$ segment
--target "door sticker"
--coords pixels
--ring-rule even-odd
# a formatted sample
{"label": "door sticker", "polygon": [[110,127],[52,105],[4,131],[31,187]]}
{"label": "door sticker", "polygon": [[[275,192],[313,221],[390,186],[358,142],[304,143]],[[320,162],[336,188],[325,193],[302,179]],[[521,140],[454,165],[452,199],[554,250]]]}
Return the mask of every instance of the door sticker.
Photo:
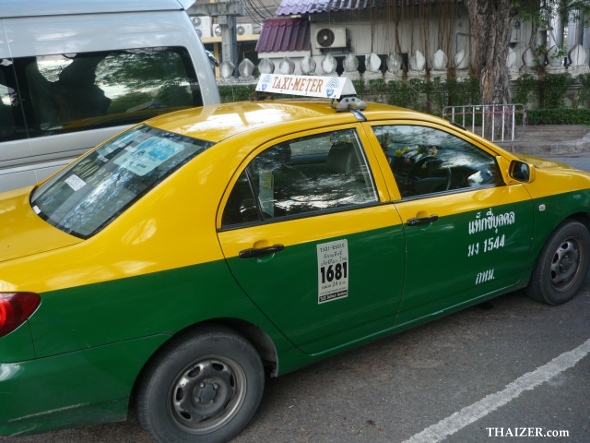
{"label": "door sticker", "polygon": [[346,239],[343,239],[317,245],[318,271],[318,304],[319,304],[347,297],[348,293],[349,269],[348,244]]}

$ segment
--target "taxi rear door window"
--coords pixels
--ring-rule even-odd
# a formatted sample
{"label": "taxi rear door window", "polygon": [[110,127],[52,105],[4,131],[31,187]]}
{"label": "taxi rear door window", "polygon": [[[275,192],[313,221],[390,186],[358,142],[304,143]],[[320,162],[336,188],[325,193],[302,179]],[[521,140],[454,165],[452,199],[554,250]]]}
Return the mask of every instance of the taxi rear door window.
{"label": "taxi rear door window", "polygon": [[222,218],[223,227],[265,220],[274,220],[292,216],[311,215],[378,203],[376,187],[360,142],[354,130],[343,130],[295,139],[277,144],[257,155],[246,168],[231,193]]}

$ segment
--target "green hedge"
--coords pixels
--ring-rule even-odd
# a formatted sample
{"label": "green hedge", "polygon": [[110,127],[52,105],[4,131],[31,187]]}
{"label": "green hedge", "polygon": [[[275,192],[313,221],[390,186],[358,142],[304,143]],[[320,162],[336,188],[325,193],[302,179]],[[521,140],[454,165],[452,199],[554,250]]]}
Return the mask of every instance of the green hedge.
{"label": "green hedge", "polygon": [[558,109],[549,109],[527,110],[527,124],[532,125],[559,124],[579,124],[590,125],[590,109],[584,108],[562,108]]}
{"label": "green hedge", "polygon": [[539,88],[542,108],[547,109],[551,109],[564,108],[568,90],[574,81],[570,74],[566,73],[561,74],[548,74],[544,76],[544,78],[539,80]]}
{"label": "green hedge", "polygon": [[250,95],[255,91],[256,84],[238,84],[234,85],[219,85],[218,87],[222,103],[248,100]]}
{"label": "green hedge", "polygon": [[[352,81],[360,97],[365,100],[381,102],[416,110],[440,114],[444,106],[451,105],[479,104],[479,92],[477,79],[471,78],[460,82],[454,79],[442,80],[437,78],[429,83],[419,79],[411,79],[407,81],[397,80],[385,81],[381,79],[368,81],[358,80]],[[219,90],[222,102],[230,102],[246,100],[255,89],[255,85],[249,84],[236,84],[234,85],[219,85]]]}
{"label": "green hedge", "polygon": [[[360,97],[365,100],[381,102],[430,113],[440,115],[443,107],[480,104],[479,86],[477,78],[472,77],[461,81],[451,78],[444,80],[438,78],[428,82],[418,79],[385,81],[381,79],[368,81],[358,80],[352,81]],[[523,75],[515,83],[513,102],[528,105],[538,93],[542,109],[527,109],[527,124],[583,124],[590,125],[590,109],[584,107],[590,100],[590,74],[582,75],[577,78],[578,89],[577,96],[573,98],[574,108],[564,107],[566,94],[573,81],[569,74],[547,74],[541,82],[531,75]],[[220,85],[219,89],[222,102],[229,102],[245,100],[254,92],[255,84],[237,84],[235,85]]]}

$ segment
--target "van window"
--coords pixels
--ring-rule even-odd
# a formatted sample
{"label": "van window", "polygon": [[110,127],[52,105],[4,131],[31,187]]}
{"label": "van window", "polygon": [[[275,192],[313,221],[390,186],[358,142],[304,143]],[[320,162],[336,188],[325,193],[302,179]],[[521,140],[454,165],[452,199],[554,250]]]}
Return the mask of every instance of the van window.
{"label": "van window", "polygon": [[6,59],[0,59],[0,141],[10,140],[18,138],[17,129],[18,112],[14,79],[12,67],[12,63]]}
{"label": "van window", "polygon": [[12,59],[19,81],[19,91],[26,104],[26,127],[29,137],[34,137],[137,123],[158,114],[183,108],[202,105],[202,98],[191,58],[186,48],[161,48],[153,48],[87,53],[52,55]]}

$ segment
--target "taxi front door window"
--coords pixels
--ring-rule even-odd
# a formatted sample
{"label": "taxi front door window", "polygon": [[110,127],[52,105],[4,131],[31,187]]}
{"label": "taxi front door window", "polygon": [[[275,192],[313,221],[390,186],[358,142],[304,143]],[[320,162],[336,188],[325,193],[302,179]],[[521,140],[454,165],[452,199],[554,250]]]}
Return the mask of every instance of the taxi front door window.
{"label": "taxi front door window", "polygon": [[385,153],[403,199],[447,191],[472,190],[479,187],[499,185],[503,183],[494,157],[461,138],[438,129],[415,125],[375,126],[374,131]]}

